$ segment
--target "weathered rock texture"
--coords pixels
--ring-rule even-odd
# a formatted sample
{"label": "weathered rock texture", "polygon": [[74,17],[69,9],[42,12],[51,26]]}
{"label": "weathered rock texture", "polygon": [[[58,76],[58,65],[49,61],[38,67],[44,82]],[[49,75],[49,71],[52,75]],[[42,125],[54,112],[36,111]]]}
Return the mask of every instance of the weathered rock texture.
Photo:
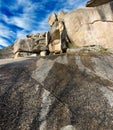
{"label": "weathered rock texture", "polygon": [[113,50],[113,42],[112,44],[113,38],[111,34],[113,34],[113,2],[109,2],[109,3],[96,7],[88,8],[84,8],[78,9],[69,13],[65,15],[64,21],[67,32],[68,35],[72,43],[73,43],[77,46],[97,45],[101,45],[107,48],[112,48]]}
{"label": "weathered rock texture", "polygon": [[85,53],[77,53],[73,55],[50,56],[43,58],[22,59],[14,60],[0,60],[0,129],[3,130],[113,130],[113,61],[113,54],[107,53],[104,54],[91,52],[89,53]]}
{"label": "weathered rock texture", "polygon": [[14,46],[14,52],[13,50],[15,57],[22,57],[29,56],[33,53],[40,54],[41,51],[47,51],[48,49],[46,45],[46,35],[45,33],[41,34],[39,33],[37,34],[29,34],[28,33],[27,38],[23,39],[19,39],[15,41]]}
{"label": "weathered rock texture", "polygon": [[89,0],[86,5],[88,7],[93,7],[101,5],[107,3],[111,1],[113,1],[113,0]]}
{"label": "weathered rock texture", "polygon": [[52,26],[53,25],[56,20],[57,22],[57,17],[55,13],[53,13],[49,16],[48,21],[49,25]]}
{"label": "weathered rock texture", "polygon": [[58,21],[63,21],[64,17],[67,13],[68,12],[65,12],[61,10],[61,11],[58,12],[57,17]]}
{"label": "weathered rock texture", "polygon": [[[113,34],[113,1],[110,2],[106,1],[107,3],[96,7],[92,7],[88,8],[88,7],[75,10],[68,13],[60,12],[56,15],[57,19],[52,25],[50,30],[49,30],[51,38],[50,43],[54,42],[54,40],[58,39],[62,39],[62,38],[58,29],[58,24],[60,20],[64,22],[65,28],[65,36],[67,36],[73,45],[74,46],[83,46],[96,45],[100,45],[106,48],[111,48],[113,51],[113,43],[112,45],[113,38],[111,34]],[[100,2],[99,0],[100,4],[103,4]]]}
{"label": "weathered rock texture", "polygon": [[[63,20],[64,22],[64,18],[67,13],[62,11],[59,11],[57,15],[55,14],[51,14],[48,20],[48,22],[51,27],[49,31],[48,30],[47,40],[48,38],[47,42],[48,41],[47,43],[50,45],[48,45],[49,47],[49,51],[52,52],[66,52],[67,47],[68,49],[68,45],[69,39],[67,38],[67,34],[64,23]],[[53,20],[53,16],[57,17],[56,18],[56,19]],[[54,21],[52,25],[50,22],[50,21]]]}
{"label": "weathered rock texture", "polygon": [[9,46],[3,49],[0,49],[0,59],[13,58],[14,58],[13,49],[13,45],[12,45],[10,46]]}

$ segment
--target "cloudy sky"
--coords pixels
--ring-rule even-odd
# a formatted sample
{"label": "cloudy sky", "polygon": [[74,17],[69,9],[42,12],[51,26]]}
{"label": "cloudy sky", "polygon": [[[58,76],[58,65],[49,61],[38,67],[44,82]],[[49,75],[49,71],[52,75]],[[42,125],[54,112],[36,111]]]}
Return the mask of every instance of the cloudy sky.
{"label": "cloudy sky", "polygon": [[49,29],[49,24],[48,26],[47,20],[49,16],[52,12],[56,12],[56,13],[61,10],[68,12],[77,8],[85,6],[85,4],[87,0],[0,0],[0,49],[4,47],[6,47],[14,42],[16,39],[23,38],[27,35],[26,34],[32,33],[45,32]]}

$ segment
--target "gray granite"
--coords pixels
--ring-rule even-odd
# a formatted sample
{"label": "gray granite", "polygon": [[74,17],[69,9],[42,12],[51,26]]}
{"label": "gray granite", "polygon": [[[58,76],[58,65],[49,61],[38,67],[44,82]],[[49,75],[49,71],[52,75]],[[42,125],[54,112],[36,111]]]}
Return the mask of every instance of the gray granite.
{"label": "gray granite", "polygon": [[5,61],[9,62],[0,63],[0,130],[113,130],[113,84],[112,80],[113,76],[113,63],[112,65],[113,58],[113,54],[109,53],[102,54],[100,53],[83,52],[83,53],[70,54],[64,55],[59,55],[43,57],[30,58],[15,60],[9,59]]}

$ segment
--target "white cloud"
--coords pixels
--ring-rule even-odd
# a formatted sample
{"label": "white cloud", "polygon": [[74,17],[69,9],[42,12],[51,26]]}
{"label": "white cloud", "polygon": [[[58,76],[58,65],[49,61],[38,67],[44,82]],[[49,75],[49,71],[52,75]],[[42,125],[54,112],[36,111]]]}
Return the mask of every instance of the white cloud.
{"label": "white cloud", "polygon": [[31,28],[31,24],[29,24],[33,22],[32,19],[28,19],[30,18],[23,15],[16,17],[18,16],[11,17],[9,18],[8,16],[4,15],[2,15],[2,18],[6,23],[15,25],[21,28],[26,29],[30,29]]}
{"label": "white cloud", "polygon": [[[58,5],[56,6],[55,10],[57,10],[57,13],[59,10],[63,10],[63,11],[70,12],[71,10],[74,10],[80,7],[83,7],[85,4],[87,0],[77,0],[75,1],[75,0],[68,0],[64,2],[64,0],[62,0],[60,2],[62,6],[61,9],[59,9],[57,10],[57,7],[59,7]],[[58,4],[59,4],[59,3]]]}
{"label": "white cloud", "polygon": [[[74,7],[77,7],[78,9],[79,5],[83,4],[82,5],[86,2],[81,0],[82,1],[78,0],[74,1],[76,0],[67,0],[66,4],[64,5],[74,9]],[[87,1],[88,0],[86,0],[86,1]]]}
{"label": "white cloud", "polygon": [[6,42],[8,41],[4,40],[6,39],[0,38],[0,45],[1,45],[5,47],[9,46],[10,44]]}
{"label": "white cloud", "polygon": [[34,33],[32,34],[39,32],[37,33],[47,32],[48,31],[50,27],[48,23],[48,18],[50,15],[51,14],[47,14],[45,19],[43,21],[39,22],[37,28],[36,29],[31,31],[31,33]]}
{"label": "white cloud", "polygon": [[6,35],[6,36],[10,34],[9,31],[9,29],[5,26],[2,24],[0,24],[0,36],[2,36]]}
{"label": "white cloud", "polygon": [[23,31],[17,31],[17,39],[24,38],[25,38],[27,34],[25,30],[21,30]]}
{"label": "white cloud", "polygon": [[30,27],[29,22],[30,24],[30,20],[28,18],[24,17],[11,17],[13,18],[9,19],[9,23],[12,24],[13,24],[24,29],[29,29]]}
{"label": "white cloud", "polygon": [[[15,36],[16,36],[16,33],[12,31],[7,27],[5,26],[1,23],[0,26],[0,36],[8,39],[11,39]],[[3,40],[2,39],[2,41],[3,41]],[[10,41],[11,41],[12,40],[10,40]]]}
{"label": "white cloud", "polygon": [[16,10],[20,7],[23,8],[23,12],[24,14],[27,13],[25,14],[29,13],[31,13],[27,15],[29,15],[33,13],[35,13],[36,10],[39,9],[37,10],[44,9],[44,4],[49,0],[45,0],[41,2],[35,1],[37,2],[30,0],[16,0],[16,2],[12,5],[10,5],[10,10],[14,11],[13,10],[15,11]]}
{"label": "white cloud", "polygon": [[[43,8],[42,5],[38,5],[35,3],[33,3],[29,0],[17,0],[17,2],[15,2],[15,5],[9,5],[9,7],[6,7],[13,13],[15,13],[15,16],[9,17],[8,15],[6,16],[5,14],[1,14],[1,18],[4,19],[2,20],[9,24],[12,24],[27,30],[31,30],[32,28],[32,26],[36,24],[36,20],[37,16],[36,18],[36,13],[35,11],[41,8]],[[23,13],[17,14],[18,12],[17,11],[20,6],[24,6],[21,8],[23,9]]]}

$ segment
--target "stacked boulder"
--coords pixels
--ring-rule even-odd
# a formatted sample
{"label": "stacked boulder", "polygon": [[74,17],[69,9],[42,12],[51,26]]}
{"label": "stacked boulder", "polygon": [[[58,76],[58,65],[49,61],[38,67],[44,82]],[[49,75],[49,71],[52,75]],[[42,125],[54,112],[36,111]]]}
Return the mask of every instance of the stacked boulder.
{"label": "stacked boulder", "polygon": [[45,55],[48,53],[46,52],[53,53],[59,53],[66,52],[70,45],[74,48],[79,47],[90,46],[94,45],[97,46],[101,46],[105,48],[113,50],[113,46],[112,42],[113,40],[113,36],[110,34],[113,34],[113,0],[99,0],[101,1],[93,0],[89,0],[86,5],[87,7],[79,9],[77,9],[68,13],[61,11],[58,14],[52,13],[48,19],[48,22],[50,26],[51,27],[49,31],[43,34],[33,34],[27,35],[27,39],[21,39],[17,40],[14,44],[14,53],[16,58],[20,55],[22,56],[31,55],[31,53]]}
{"label": "stacked boulder", "polygon": [[49,43],[49,50],[52,51],[60,50],[62,51],[66,51],[69,46],[71,46],[74,48],[79,47],[90,46],[94,45],[97,46],[101,46],[105,48],[113,50],[113,46],[112,42],[113,40],[113,36],[110,34],[113,34],[113,0],[99,0],[101,1],[94,0],[90,0],[87,4],[88,7],[80,8],[72,11],[68,13],[61,11],[56,15],[55,13],[53,14],[49,17],[48,22],[51,27],[51,28],[49,31]]}
{"label": "stacked boulder", "polygon": [[68,47],[69,40],[66,32],[65,26],[63,21],[64,17],[67,13],[62,11],[61,11],[56,15],[55,13],[51,14],[48,20],[48,22],[51,27],[52,28],[48,31],[47,36],[47,42],[50,52],[60,53],[61,52],[66,52],[66,50]]}
{"label": "stacked boulder", "polygon": [[51,27],[49,31],[41,34],[42,33],[32,34],[28,34],[25,39],[19,39],[15,41],[14,46],[14,51],[15,58],[19,57],[23,57],[30,56],[39,55],[44,56],[50,53],[59,53],[66,52],[67,47],[68,49],[68,44],[69,40],[67,36],[66,29],[65,31],[65,26],[63,22],[63,19],[66,14],[66,12],[61,11],[56,15],[55,13],[51,14],[48,20],[48,22],[50,26]]}
{"label": "stacked boulder", "polygon": [[42,54],[42,52],[47,53],[48,51],[48,47],[46,45],[46,40],[45,36],[46,38],[46,33],[42,33],[42,34],[40,33],[36,33],[38,34],[28,34],[25,39],[19,39],[15,41],[14,46],[14,52],[15,58],[20,57],[31,56],[39,54]]}

